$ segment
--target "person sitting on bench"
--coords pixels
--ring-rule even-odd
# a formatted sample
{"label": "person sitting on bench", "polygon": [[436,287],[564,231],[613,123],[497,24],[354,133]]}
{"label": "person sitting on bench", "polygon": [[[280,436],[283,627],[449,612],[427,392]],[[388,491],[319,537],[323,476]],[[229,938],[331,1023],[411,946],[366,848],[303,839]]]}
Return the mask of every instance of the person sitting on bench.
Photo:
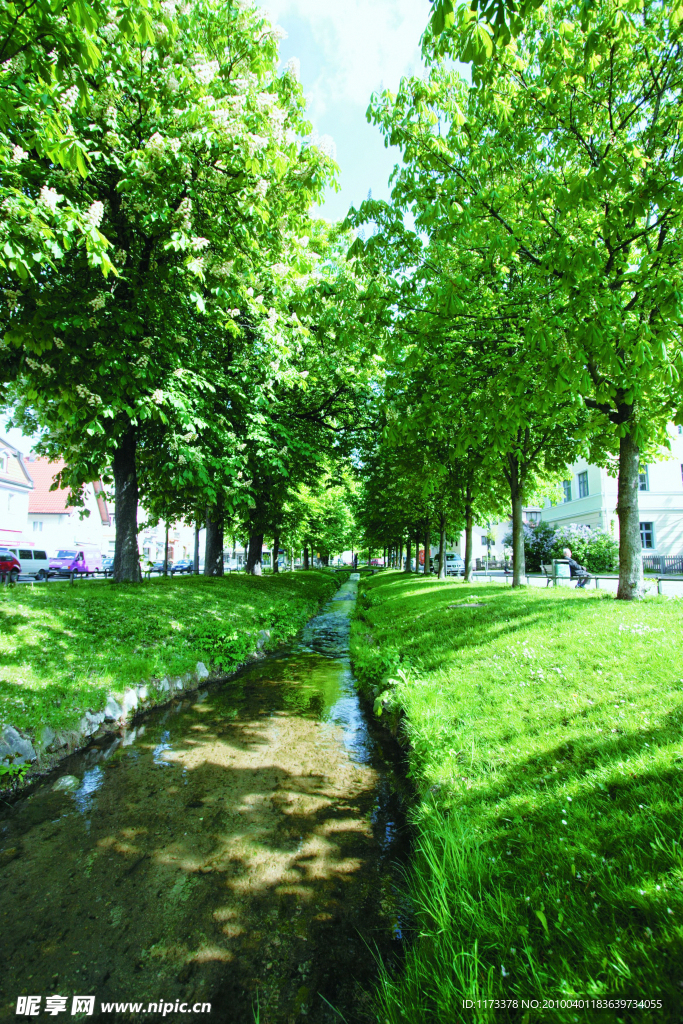
{"label": "person sitting on bench", "polygon": [[571,578],[577,578],[577,588],[584,588],[590,579],[590,575],[587,569],[579,564],[577,561],[572,558],[572,550],[566,547],[563,551],[563,557],[568,563],[570,567],[570,574]]}

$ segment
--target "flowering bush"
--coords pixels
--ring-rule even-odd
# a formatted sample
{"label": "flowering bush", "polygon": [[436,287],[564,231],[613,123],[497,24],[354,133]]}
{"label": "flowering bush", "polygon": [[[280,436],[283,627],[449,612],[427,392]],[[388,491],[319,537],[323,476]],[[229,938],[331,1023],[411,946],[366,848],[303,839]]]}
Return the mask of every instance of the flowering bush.
{"label": "flowering bush", "polygon": [[555,531],[551,557],[561,558],[563,549],[567,547],[571,549],[573,558],[593,573],[618,571],[618,542],[607,532],[600,528],[571,524]]}
{"label": "flowering bush", "polygon": [[[570,548],[574,559],[593,573],[618,571],[618,542],[608,533],[601,529],[575,524],[555,529],[550,523],[542,522],[537,524],[524,524],[524,538],[526,569],[532,572],[540,572],[543,564],[549,564],[553,558],[563,558],[563,548]],[[503,540],[504,545],[511,546],[512,538],[510,533]]]}

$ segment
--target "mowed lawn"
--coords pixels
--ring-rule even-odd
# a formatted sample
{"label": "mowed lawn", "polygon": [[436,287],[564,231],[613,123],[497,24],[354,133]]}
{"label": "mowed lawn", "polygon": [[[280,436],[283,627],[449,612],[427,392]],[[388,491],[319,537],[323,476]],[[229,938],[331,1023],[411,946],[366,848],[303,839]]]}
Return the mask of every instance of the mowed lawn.
{"label": "mowed lawn", "polygon": [[0,722],[22,729],[46,724],[58,729],[74,725],[86,710],[100,711],[108,693],[121,694],[126,686],[169,675],[178,676],[195,671],[198,660],[229,673],[255,649],[259,629],[271,629],[270,647],[295,634],[318,607],[321,600],[332,595],[338,584],[330,573],[311,571],[256,577],[234,574],[221,578],[195,577],[150,579],[136,585],[99,581],[80,581],[74,585],[53,583],[0,588]]}
{"label": "mowed lawn", "polygon": [[[414,813],[416,844],[409,884],[416,912],[415,939],[400,973],[383,975],[378,1016],[383,1022],[506,1021],[681,1021],[683,1009],[683,602],[658,598],[630,604],[599,593],[569,589],[535,590],[427,579],[387,573],[365,582],[352,637],[354,668],[362,688],[395,724],[399,710],[404,716],[399,726],[411,740],[410,770],[420,798]],[[491,997],[518,1005],[484,1006]],[[463,998],[476,1004],[463,1009]]]}

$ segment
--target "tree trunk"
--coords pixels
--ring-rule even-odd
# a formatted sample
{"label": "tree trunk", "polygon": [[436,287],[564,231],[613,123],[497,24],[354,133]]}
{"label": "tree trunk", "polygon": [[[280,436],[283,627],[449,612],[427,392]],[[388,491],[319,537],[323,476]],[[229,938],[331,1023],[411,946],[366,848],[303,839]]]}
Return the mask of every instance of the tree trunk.
{"label": "tree trunk", "polygon": [[207,509],[204,574],[211,576],[224,576],[223,555],[223,519],[222,508]]}
{"label": "tree trunk", "polygon": [[309,550],[308,546],[304,546],[303,551],[303,566],[304,570],[309,570]]}
{"label": "tree trunk", "polygon": [[446,531],[446,518],[444,513],[441,513],[440,518],[439,560],[439,567],[438,578],[441,580],[445,580],[446,576],[445,553]]}
{"label": "tree trunk", "polygon": [[264,533],[255,533],[250,535],[249,542],[246,569],[247,573],[253,575],[258,576],[262,576],[262,558]]}
{"label": "tree trunk", "polygon": [[292,546],[291,551],[291,560],[290,564],[291,568],[291,571],[294,571],[295,567],[294,549]]}
{"label": "tree trunk", "polygon": [[168,575],[168,558],[169,536],[169,523],[170,522],[166,521],[165,526],[165,544],[164,567],[164,576],[167,577]]}
{"label": "tree trunk", "polygon": [[465,564],[464,575],[464,582],[469,583],[471,581],[473,546],[473,517],[471,495],[471,488],[469,483],[466,488],[465,514],[466,518],[465,545],[465,555],[464,560]]}
{"label": "tree trunk", "polygon": [[401,537],[398,548],[398,555],[397,566],[396,566],[399,571],[402,571],[403,565],[402,566],[403,560],[403,537]]}
{"label": "tree trunk", "polygon": [[511,493],[512,511],[513,566],[513,574],[512,587],[518,587],[524,585],[526,576],[525,567],[524,533],[523,526],[523,483],[520,479],[519,462],[512,456],[508,457],[510,472],[509,480]]}
{"label": "tree trunk", "polygon": [[136,466],[136,435],[134,427],[130,427],[121,439],[114,453],[113,465],[115,488],[116,533],[113,578],[117,582],[139,582],[141,578],[139,561],[137,523],[138,489]]}
{"label": "tree trunk", "polygon": [[406,563],[405,572],[410,574],[411,570],[411,550],[412,546],[411,541],[411,536],[408,530],[407,540],[406,557]]}
{"label": "tree trunk", "polygon": [[416,564],[416,573],[419,574],[419,562],[420,544],[420,540],[419,527],[416,530],[416,558],[415,556]]}
{"label": "tree trunk", "polygon": [[199,575],[199,540],[200,526],[198,522],[195,524],[194,537],[194,546],[193,569],[193,575]]}
{"label": "tree trunk", "polygon": [[430,558],[430,527],[429,518],[425,518],[424,546],[425,550],[425,575],[431,575]]}
{"label": "tree trunk", "polygon": [[279,573],[279,548],[280,538],[279,533],[275,533],[273,539],[272,569],[273,573]]}
{"label": "tree trunk", "polygon": [[631,434],[627,433],[624,437],[620,438],[617,511],[619,522],[620,537],[619,546],[619,578],[617,599],[626,600],[641,599],[643,594],[643,578],[639,516],[639,449],[634,442]]}

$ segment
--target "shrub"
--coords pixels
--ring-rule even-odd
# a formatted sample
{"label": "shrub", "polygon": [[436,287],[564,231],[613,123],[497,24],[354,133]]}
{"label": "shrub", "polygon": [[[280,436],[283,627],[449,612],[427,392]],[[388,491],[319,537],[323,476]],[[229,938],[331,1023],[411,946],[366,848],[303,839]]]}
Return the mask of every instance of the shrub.
{"label": "shrub", "polygon": [[[573,558],[593,573],[610,572],[618,570],[618,543],[609,533],[602,529],[576,524],[555,528],[549,523],[542,522],[535,524],[523,524],[526,568],[528,572],[540,572],[543,564],[548,564],[554,558],[563,558],[563,548],[570,548]],[[512,546],[512,537],[511,532],[502,541],[507,546]]]}
{"label": "shrub", "polygon": [[594,528],[572,524],[556,530],[552,550],[552,557],[561,558],[563,549],[567,547],[571,549],[573,558],[593,573],[617,571],[618,567],[618,543],[609,533],[600,528]]}
{"label": "shrub", "polygon": [[[558,557],[552,554],[556,530],[548,523],[540,522],[536,524],[529,524],[525,523],[523,527],[524,535],[525,559],[527,571],[540,572],[542,565],[550,562],[553,557]],[[503,544],[507,547],[512,547],[512,531],[503,538]]]}

